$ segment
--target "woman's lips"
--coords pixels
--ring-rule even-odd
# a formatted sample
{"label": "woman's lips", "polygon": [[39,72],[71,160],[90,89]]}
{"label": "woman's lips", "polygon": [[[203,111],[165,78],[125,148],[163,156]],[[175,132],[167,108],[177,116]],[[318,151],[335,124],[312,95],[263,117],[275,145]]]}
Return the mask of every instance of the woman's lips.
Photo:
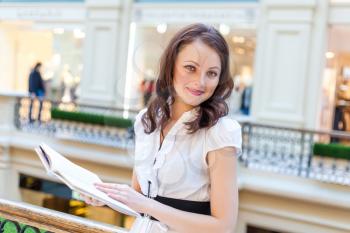
{"label": "woman's lips", "polygon": [[186,88],[192,95],[199,96],[203,94],[204,92],[205,91],[195,90],[197,89]]}

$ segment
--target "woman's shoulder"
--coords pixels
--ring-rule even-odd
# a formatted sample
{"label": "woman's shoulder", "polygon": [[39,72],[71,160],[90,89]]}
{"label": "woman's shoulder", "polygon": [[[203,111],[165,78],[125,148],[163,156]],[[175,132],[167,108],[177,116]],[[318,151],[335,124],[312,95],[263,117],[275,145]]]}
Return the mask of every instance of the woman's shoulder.
{"label": "woman's shoulder", "polygon": [[147,110],[147,108],[143,108],[145,109],[140,110],[136,116],[134,122],[134,130],[137,135],[140,131],[140,133],[144,131],[144,128],[142,124],[142,117]]}
{"label": "woman's shoulder", "polygon": [[223,133],[223,131],[234,131],[241,130],[241,127],[239,123],[234,119],[228,116],[224,116],[220,118],[219,118],[216,124],[209,128],[208,131],[210,133]]}
{"label": "woman's shoulder", "polygon": [[147,110],[147,108],[142,108],[144,109],[141,109],[138,113],[135,118],[135,122],[140,121],[141,121],[141,119],[143,115]]}
{"label": "woman's shoulder", "polygon": [[219,118],[218,122],[207,130],[206,139],[207,151],[210,151],[218,149],[223,147],[232,146],[237,148],[240,155],[241,142],[242,144],[241,128],[240,124],[235,120],[228,116],[224,116],[224,117]]}

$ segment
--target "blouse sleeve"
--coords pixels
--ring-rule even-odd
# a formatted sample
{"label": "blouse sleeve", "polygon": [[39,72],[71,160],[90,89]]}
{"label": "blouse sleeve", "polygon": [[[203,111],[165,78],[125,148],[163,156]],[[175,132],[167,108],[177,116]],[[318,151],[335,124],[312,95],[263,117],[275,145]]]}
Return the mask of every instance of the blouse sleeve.
{"label": "blouse sleeve", "polygon": [[138,114],[136,115],[133,127],[134,127],[134,132],[136,137],[141,134],[144,130],[144,128],[141,121],[142,121],[142,118],[143,114],[148,110],[145,108],[141,110],[140,110]]}
{"label": "blouse sleeve", "polygon": [[242,140],[241,131],[241,127],[238,122],[228,117],[221,117],[215,125],[208,129],[206,137],[206,153],[226,147],[232,147],[236,148],[236,156],[240,156],[242,152],[241,148]]}

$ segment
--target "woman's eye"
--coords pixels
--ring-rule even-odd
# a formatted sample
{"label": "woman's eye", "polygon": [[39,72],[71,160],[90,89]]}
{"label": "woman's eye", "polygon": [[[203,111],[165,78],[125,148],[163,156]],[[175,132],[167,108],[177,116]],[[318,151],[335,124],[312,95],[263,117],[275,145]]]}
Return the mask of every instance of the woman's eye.
{"label": "woman's eye", "polygon": [[211,71],[209,71],[208,74],[208,76],[213,78],[217,76],[218,75],[217,72]]}
{"label": "woman's eye", "polygon": [[191,65],[186,65],[185,68],[186,69],[191,72],[194,72],[195,71],[195,67]]}

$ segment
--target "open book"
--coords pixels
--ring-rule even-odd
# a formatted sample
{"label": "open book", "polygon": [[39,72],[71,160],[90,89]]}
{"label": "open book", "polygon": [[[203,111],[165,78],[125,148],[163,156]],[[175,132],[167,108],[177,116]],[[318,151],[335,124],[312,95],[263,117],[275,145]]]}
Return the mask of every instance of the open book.
{"label": "open book", "polygon": [[132,216],[138,217],[141,215],[124,204],[118,201],[113,199],[103,192],[97,189],[93,183],[102,182],[100,178],[95,174],[73,163],[47,145],[43,143],[38,147],[35,150],[49,175],[54,175],[71,189],[91,197],[104,203],[113,209],[119,212]]}

